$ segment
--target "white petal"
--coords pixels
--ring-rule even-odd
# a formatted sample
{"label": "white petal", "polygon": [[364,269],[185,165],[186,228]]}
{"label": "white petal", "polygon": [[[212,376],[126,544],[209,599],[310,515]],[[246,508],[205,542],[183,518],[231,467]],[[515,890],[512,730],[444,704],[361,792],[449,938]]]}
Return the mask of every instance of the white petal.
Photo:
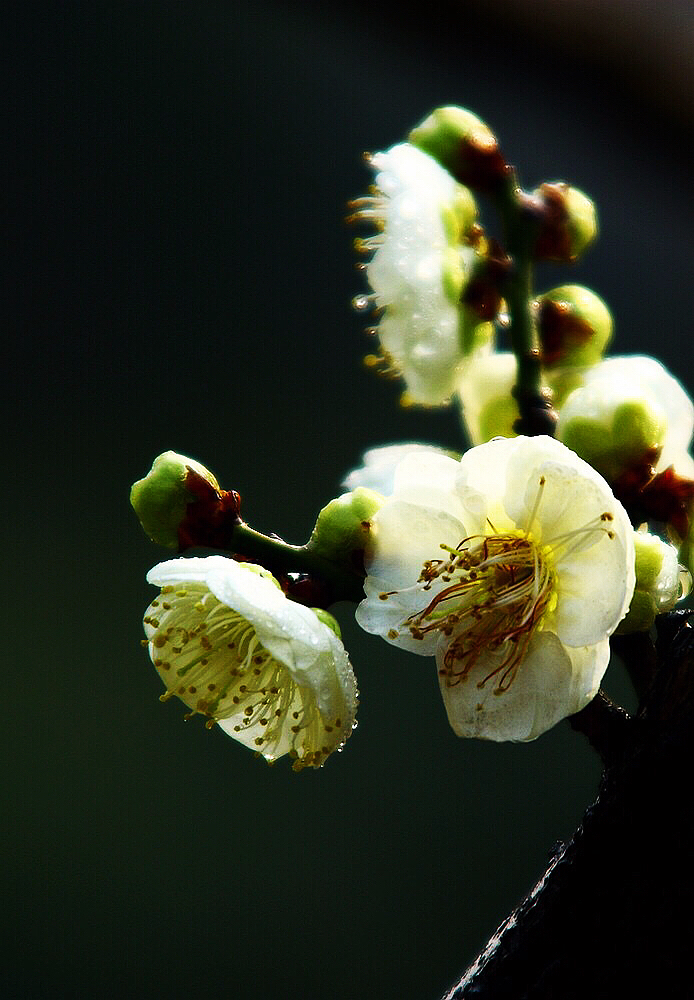
{"label": "white petal", "polygon": [[360,486],[372,489],[387,497],[392,494],[396,467],[407,456],[414,453],[430,453],[442,455],[448,454],[445,450],[431,445],[416,443],[405,443],[385,446],[368,450],[364,455],[364,465],[350,472],[344,480],[342,485],[349,490],[353,490]]}
{"label": "white petal", "polygon": [[502,499],[506,492],[506,472],[509,461],[517,446],[518,438],[496,438],[467,451],[461,459],[457,484],[458,493],[463,496],[465,491],[471,489],[486,497],[489,505]]}
{"label": "white petal", "polygon": [[[607,505],[616,503],[609,485],[591,466],[556,439],[545,436],[515,438],[516,446],[509,452],[506,472],[507,476],[504,504],[509,515],[520,529],[525,530],[536,503],[541,478],[545,476],[546,481],[537,510],[533,531],[541,527],[541,541],[546,541],[565,530],[578,527],[609,509]],[[581,503],[581,510],[572,515],[572,503]],[[568,514],[569,524],[565,523]]]}
{"label": "white petal", "polygon": [[629,532],[615,533],[613,538],[603,537],[593,548],[570,554],[557,564],[557,601],[553,626],[562,642],[573,647],[578,647],[599,641],[610,635],[627,612],[632,599],[635,583],[633,530],[629,527]]}
{"label": "white petal", "polygon": [[365,560],[368,574],[385,582],[388,590],[397,590],[415,585],[425,561],[442,558],[441,542],[455,547],[467,535],[465,527],[459,519],[442,510],[424,507],[391,498],[374,516]]}
{"label": "white petal", "polygon": [[358,624],[367,632],[380,636],[390,643],[408,651],[427,656],[434,655],[438,641],[438,634],[425,635],[422,639],[414,639],[405,623],[410,616],[422,610],[431,599],[432,593],[415,588],[411,588],[402,592],[390,593],[387,599],[382,599],[380,595],[388,592],[385,582],[369,576],[365,582],[366,597],[356,609],[355,617]]}
{"label": "white petal", "polygon": [[515,382],[517,365],[515,355],[508,352],[495,352],[488,354],[478,354],[460,367],[456,388],[461,404],[463,421],[470,440],[475,446],[483,442],[481,423],[481,416],[486,407],[493,401],[510,399],[513,386]]}
{"label": "white petal", "polygon": [[[505,692],[495,695],[493,678],[480,689],[477,685],[495,666],[492,656],[478,663],[466,681],[448,688],[443,677],[439,674],[441,690],[450,724],[457,735],[499,741],[529,741],[535,739],[562,719],[578,711],[588,703],[596,692],[609,660],[609,640],[587,647],[568,651],[553,633],[544,631],[536,633],[511,685]],[[443,645],[436,657],[441,664],[444,649]]]}

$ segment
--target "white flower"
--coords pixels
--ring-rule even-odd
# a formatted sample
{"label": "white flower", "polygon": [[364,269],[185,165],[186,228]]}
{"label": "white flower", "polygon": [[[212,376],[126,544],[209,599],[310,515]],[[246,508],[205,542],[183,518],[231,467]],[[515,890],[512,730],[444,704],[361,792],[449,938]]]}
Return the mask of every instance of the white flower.
{"label": "white flower", "polygon": [[[616,356],[603,361],[586,371],[583,377],[584,384],[569,395],[559,412],[558,436],[563,439],[572,421],[589,421],[596,426],[602,425],[602,433],[596,436],[612,443],[620,453],[628,452],[631,441],[619,441],[619,429],[614,427],[614,416],[617,411],[635,413],[634,404],[642,409],[638,415],[638,426],[650,435],[655,445],[662,447],[655,463],[655,471],[659,473],[673,464],[678,472],[691,475],[692,462],[687,453],[694,429],[694,405],[680,383],[655,359],[645,356]],[[587,433],[591,433],[589,425],[585,425]]]}
{"label": "white flower", "polygon": [[415,453],[433,453],[453,457],[453,452],[431,445],[416,443],[404,443],[378,447],[368,450],[364,455],[364,466],[351,471],[345,478],[342,485],[351,491],[359,487],[371,489],[385,496],[389,496],[393,491],[395,469],[405,456]]}
{"label": "white flower", "polygon": [[476,213],[472,196],[447,173],[433,158],[405,142],[373,156],[370,162],[377,172],[375,194],[353,201],[354,219],[373,222],[379,230],[375,236],[356,241],[358,248],[373,255],[365,271],[374,293],[355,297],[356,308],[363,309],[373,306],[384,312],[378,327],[382,359],[393,373],[402,374],[406,382],[408,399],[419,404],[437,405],[447,400],[453,391],[455,371],[463,356],[461,324],[465,316],[459,306],[460,293],[475,258],[475,250],[458,242]]}
{"label": "white flower", "polygon": [[422,655],[435,655],[441,688],[450,723],[457,734],[499,740],[533,740],[562,718],[581,710],[595,695],[609,660],[609,637],[628,610],[635,584],[633,532],[628,517],[602,477],[560,443],[548,437],[497,439],[468,451],[459,463],[440,455],[416,453],[405,458],[396,470],[394,492],[373,518],[367,557],[366,599],[357,608],[357,620],[365,630]]}
{"label": "white flower", "polygon": [[189,716],[200,714],[208,718],[208,727],[216,723],[233,738],[259,752],[270,762],[288,753],[294,760],[294,768],[321,766],[332,751],[341,749],[354,727],[357,698],[355,678],[344,647],[332,630],[320,621],[315,612],[286,598],[272,576],[260,567],[219,556],[174,559],[157,565],[147,575],[148,582],[161,586],[161,594],[149,607],[144,620],[150,656],[167,689],[162,701],[176,695],[191,709]]}

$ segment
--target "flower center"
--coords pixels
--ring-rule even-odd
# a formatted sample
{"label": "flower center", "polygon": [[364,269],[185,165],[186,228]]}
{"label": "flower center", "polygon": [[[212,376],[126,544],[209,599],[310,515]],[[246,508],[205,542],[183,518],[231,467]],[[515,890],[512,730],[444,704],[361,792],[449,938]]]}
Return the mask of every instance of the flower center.
{"label": "flower center", "polygon": [[535,630],[540,627],[545,613],[556,605],[555,579],[550,546],[540,546],[526,534],[510,532],[485,536],[473,536],[463,540],[455,549],[442,544],[449,557],[425,562],[418,582],[427,591],[437,579],[446,583],[423,610],[410,616],[405,623],[414,639],[436,632],[450,637],[440,672],[449,687],[465,681],[483,654],[492,667],[476,686],[481,687],[495,677],[495,694],[501,694],[510,687]]}
{"label": "flower center", "polygon": [[312,691],[295,684],[286,666],[274,658],[259,642],[253,625],[239,614],[219,601],[202,583],[187,583],[184,588],[164,587],[159,597],[152,602],[144,619],[150,656],[167,690],[160,698],[164,702],[177,695],[189,708],[186,721],[197,714],[207,717],[206,727],[211,728],[221,720],[230,720],[235,737],[271,760],[287,752],[294,761],[294,769],[322,765],[329,753],[344,741],[341,719],[323,720]]}

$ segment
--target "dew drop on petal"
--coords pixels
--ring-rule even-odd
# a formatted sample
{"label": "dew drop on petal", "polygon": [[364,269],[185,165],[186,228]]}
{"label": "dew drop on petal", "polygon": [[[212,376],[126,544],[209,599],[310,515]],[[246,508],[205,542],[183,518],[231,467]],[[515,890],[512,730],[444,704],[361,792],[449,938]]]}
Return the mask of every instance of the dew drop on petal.
{"label": "dew drop on petal", "polygon": [[359,312],[363,312],[369,309],[370,303],[369,295],[359,294],[352,298],[352,306],[355,311]]}

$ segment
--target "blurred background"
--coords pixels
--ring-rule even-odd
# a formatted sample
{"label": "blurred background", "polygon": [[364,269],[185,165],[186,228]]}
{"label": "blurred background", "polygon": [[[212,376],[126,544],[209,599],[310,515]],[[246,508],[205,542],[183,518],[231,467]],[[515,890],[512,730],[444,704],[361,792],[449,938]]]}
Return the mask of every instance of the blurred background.
{"label": "blurred background", "polygon": [[[538,290],[573,280],[604,296],[616,319],[614,353],[654,352],[690,389],[692,178],[689,149],[694,121],[691,3],[502,1],[448,6],[432,2],[410,15],[378,5],[92,2],[23,7],[13,66],[18,127],[11,160],[18,172],[9,250],[14,293],[5,367],[5,637],[9,709],[2,726],[7,796],[3,874],[7,895],[0,975],[11,996],[91,998],[137,991],[167,999],[205,995],[436,1000],[457,978],[507,913],[542,873],[555,842],[569,837],[598,789],[599,764],[583,739],[564,723],[532,745],[515,746],[462,742],[448,728],[433,668],[357,631],[349,606],[337,608],[361,690],[360,725],[344,752],[315,774],[268,767],[222,734],[183,720],[182,705],[158,703],[161,685],[140,643],[142,614],[153,592],[143,576],[165,554],[145,539],[128,504],[129,485],[168,447],[200,459],[242,497],[250,524],[299,543],[366,447],[402,439],[461,446],[455,411],[400,410],[398,385],[377,379],[360,365],[369,345],[349,299],[361,290],[344,203],[371,183],[360,153],[390,147],[438,104],[461,103],[489,122],[525,185],[570,180],[597,200],[602,236],[579,266],[540,272]],[[628,703],[631,694],[615,666],[606,687]]]}

